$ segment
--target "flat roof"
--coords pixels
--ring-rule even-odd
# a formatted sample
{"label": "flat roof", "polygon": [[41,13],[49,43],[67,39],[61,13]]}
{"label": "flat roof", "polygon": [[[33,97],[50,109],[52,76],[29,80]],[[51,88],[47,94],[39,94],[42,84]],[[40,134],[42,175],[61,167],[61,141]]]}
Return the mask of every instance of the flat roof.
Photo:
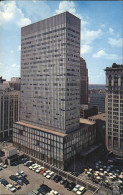
{"label": "flat roof", "polygon": [[96,123],[87,119],[81,118],[80,117],[80,122],[81,124],[90,125],[94,125]]}
{"label": "flat roof", "polygon": [[105,113],[101,113],[90,117],[88,118],[96,120],[97,119],[106,121],[106,114]]}
{"label": "flat roof", "polygon": [[39,127],[31,124],[20,121],[19,122],[15,122],[16,124],[23,125],[27,127],[34,128],[32,129],[42,130],[42,131],[50,133],[56,135],[63,137],[65,137],[67,134],[60,132],[59,132],[49,129],[43,127]]}

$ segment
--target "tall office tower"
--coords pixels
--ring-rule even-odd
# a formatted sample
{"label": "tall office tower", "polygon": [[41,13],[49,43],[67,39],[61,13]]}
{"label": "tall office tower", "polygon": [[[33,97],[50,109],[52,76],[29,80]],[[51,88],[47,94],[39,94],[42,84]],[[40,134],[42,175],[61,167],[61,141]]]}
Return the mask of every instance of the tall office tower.
{"label": "tall office tower", "polygon": [[88,104],[88,71],[87,66],[85,61],[81,56],[80,61],[80,104]]}
{"label": "tall office tower", "polygon": [[[66,12],[22,28],[21,41],[21,98],[20,121],[15,123],[13,129],[14,132],[13,137],[13,141],[15,146],[20,148],[23,152],[31,158],[41,160],[58,167],[64,169],[67,164],[70,163],[74,156],[82,150],[82,147],[87,147],[90,143],[92,144],[95,140],[95,126],[89,129],[88,125],[80,125],[80,58],[80,19],[67,12]],[[90,131],[93,131],[91,138],[90,136]]]}
{"label": "tall office tower", "polygon": [[38,126],[50,127],[54,130],[62,132],[67,133],[76,129],[79,127],[79,111],[80,99],[79,95],[80,85],[80,25],[80,19],[67,12],[60,14],[22,28],[21,37],[21,80],[22,78],[21,87],[21,101],[20,120],[25,121],[31,124],[35,124]]}
{"label": "tall office tower", "polygon": [[19,119],[19,111],[20,95],[19,91],[12,90],[11,88],[8,88],[8,85],[0,84],[0,141],[3,140],[12,138],[12,134],[13,122],[18,121]]}
{"label": "tall office tower", "polygon": [[108,67],[105,69],[106,73],[106,142],[107,148],[108,150],[113,152],[116,155],[123,157],[123,65],[118,65],[114,63],[112,66],[113,67]]}

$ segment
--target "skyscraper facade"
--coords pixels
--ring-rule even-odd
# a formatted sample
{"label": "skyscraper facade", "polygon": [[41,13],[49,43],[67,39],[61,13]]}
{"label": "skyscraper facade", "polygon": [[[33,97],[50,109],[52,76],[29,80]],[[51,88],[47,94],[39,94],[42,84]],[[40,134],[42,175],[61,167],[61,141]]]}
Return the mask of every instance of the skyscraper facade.
{"label": "skyscraper facade", "polygon": [[106,141],[107,149],[117,155],[122,157],[123,155],[123,65],[118,65],[114,63],[112,66],[113,67],[108,67],[105,69],[106,73]]}
{"label": "skyscraper facade", "polygon": [[22,28],[21,37],[21,102],[21,107],[20,120],[27,121],[32,124],[36,124],[38,126],[43,126],[52,128],[54,130],[62,132],[67,133],[76,129],[79,127],[79,106],[80,96],[79,92],[80,88],[80,25],[80,19],[67,12],[60,14]]}
{"label": "skyscraper facade", "polygon": [[85,61],[81,56],[80,61],[80,104],[88,104],[88,71],[87,66]]}
{"label": "skyscraper facade", "polygon": [[84,124],[80,124],[80,19],[73,15],[67,12],[66,12],[22,28],[21,37],[21,98],[20,121],[15,123],[13,127],[14,134],[13,135],[13,139],[14,145],[20,148],[25,154],[37,159],[42,160],[60,168],[64,169],[77,153],[79,153],[82,149],[87,147],[95,141],[95,125],[92,125],[92,128]]}

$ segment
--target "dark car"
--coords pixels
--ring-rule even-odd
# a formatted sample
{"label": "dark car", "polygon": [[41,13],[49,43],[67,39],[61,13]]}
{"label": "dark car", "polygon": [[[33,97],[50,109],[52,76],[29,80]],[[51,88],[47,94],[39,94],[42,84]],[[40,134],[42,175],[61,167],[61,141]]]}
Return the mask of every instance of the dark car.
{"label": "dark car", "polygon": [[2,166],[1,168],[0,166],[0,171],[3,170]]}
{"label": "dark car", "polygon": [[64,184],[64,186],[66,189],[69,185],[69,182],[67,180]]}
{"label": "dark car", "polygon": [[61,185],[65,185],[64,184],[67,180],[66,179],[62,179],[60,182]]}
{"label": "dark car", "polygon": [[62,180],[62,177],[60,176],[58,176],[54,181],[57,183]]}
{"label": "dark car", "polygon": [[19,174],[23,177],[27,177],[27,174],[23,173]]}
{"label": "dark car", "polygon": [[69,183],[69,184],[67,188],[70,192],[76,185],[74,182],[73,182]]}
{"label": "dark car", "polygon": [[47,185],[43,184],[42,184],[38,190],[40,193],[44,195],[51,191],[51,187],[50,189]]}
{"label": "dark car", "polygon": [[55,180],[58,176],[59,175],[55,175],[55,177],[54,175],[52,179]]}
{"label": "dark car", "polygon": [[13,175],[12,174],[9,178],[14,181],[17,181],[18,180],[17,176]]}
{"label": "dark car", "polygon": [[11,166],[15,166],[19,165],[19,161],[14,161],[16,162],[11,163]]}
{"label": "dark car", "polygon": [[29,183],[29,181],[25,178],[23,178],[21,179],[24,184],[28,185]]}
{"label": "dark car", "polygon": [[3,184],[5,186],[9,184],[7,180],[3,179],[1,180],[1,184]]}
{"label": "dark car", "polygon": [[22,186],[23,185],[23,181],[21,180],[17,180],[17,183]]}
{"label": "dark car", "polygon": [[22,163],[24,163],[29,159],[25,158],[21,158],[20,161]]}

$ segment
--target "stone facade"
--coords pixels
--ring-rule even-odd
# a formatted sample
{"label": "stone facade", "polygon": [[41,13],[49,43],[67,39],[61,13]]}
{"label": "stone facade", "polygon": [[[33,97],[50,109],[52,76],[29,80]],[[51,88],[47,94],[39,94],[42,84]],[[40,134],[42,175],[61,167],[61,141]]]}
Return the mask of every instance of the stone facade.
{"label": "stone facade", "polygon": [[112,67],[108,68],[108,67],[105,69],[106,73],[106,141],[107,149],[115,154],[119,156],[123,156],[123,65],[120,66],[120,65],[113,64]]}

